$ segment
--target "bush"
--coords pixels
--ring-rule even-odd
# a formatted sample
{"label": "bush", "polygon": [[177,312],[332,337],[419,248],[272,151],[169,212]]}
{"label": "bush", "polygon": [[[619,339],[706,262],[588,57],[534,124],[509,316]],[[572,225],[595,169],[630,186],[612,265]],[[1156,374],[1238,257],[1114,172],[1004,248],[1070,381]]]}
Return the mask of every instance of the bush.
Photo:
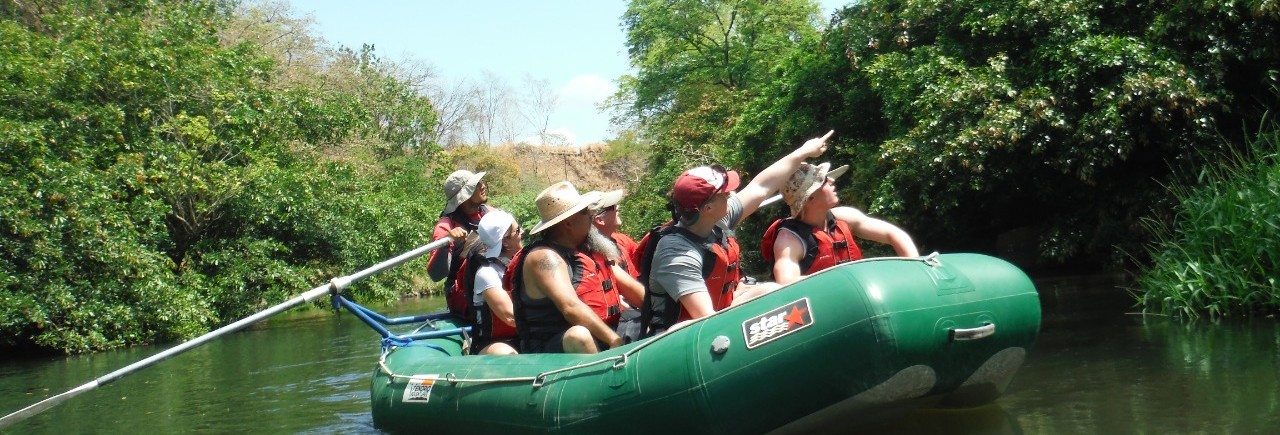
{"label": "bush", "polygon": [[[334,277],[348,274],[430,241],[430,231],[443,199],[423,193],[438,147],[422,141],[422,132],[433,130],[429,103],[373,60],[359,65],[373,87],[385,91],[373,98],[353,100],[350,92],[277,85],[278,70],[256,45],[218,39],[230,15],[225,2],[124,0],[74,2],[6,3],[0,9],[0,130],[0,290],[0,346],[79,352],[190,338],[264,308]],[[356,295],[385,300],[410,292],[416,266],[408,265],[374,277],[350,290]]]}
{"label": "bush", "polygon": [[1201,185],[1193,187],[1176,185],[1170,189],[1179,202],[1173,223],[1152,219],[1145,221],[1156,236],[1156,243],[1150,250],[1154,264],[1139,277],[1136,297],[1145,310],[1195,319],[1203,314],[1213,318],[1280,312],[1280,285],[1276,273],[1280,266],[1280,199],[1280,130],[1273,127],[1250,142],[1252,154],[1239,156],[1219,166],[1206,169],[1200,174]]}

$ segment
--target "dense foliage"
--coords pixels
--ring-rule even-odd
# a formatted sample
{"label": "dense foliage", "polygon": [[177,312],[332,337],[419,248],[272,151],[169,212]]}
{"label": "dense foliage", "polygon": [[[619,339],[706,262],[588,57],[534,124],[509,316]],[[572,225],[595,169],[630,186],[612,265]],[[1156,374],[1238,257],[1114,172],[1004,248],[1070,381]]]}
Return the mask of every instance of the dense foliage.
{"label": "dense foliage", "polygon": [[[856,171],[841,181],[844,201],[895,222],[911,232],[923,250],[996,252],[999,237],[1014,233],[1031,234],[1033,250],[1043,263],[1115,267],[1151,237],[1141,224],[1142,217],[1167,212],[1170,201],[1162,184],[1232,149],[1218,135],[1257,120],[1278,98],[1266,90],[1280,80],[1279,5],[1267,1],[1137,2],[1104,0],[930,1],[868,0],[852,3],[836,13],[818,37],[796,37],[792,49],[770,61],[771,75],[752,82],[749,93],[720,93],[682,105],[660,100],[649,106],[638,85],[630,102],[656,110],[672,121],[640,119],[640,130],[667,149],[692,153],[692,160],[740,164],[751,173],[808,138],[833,128],[838,132],[830,161],[853,164]],[[636,78],[663,77],[667,95],[701,94],[707,81],[696,74],[687,79],[648,73],[666,71],[632,47]],[[658,195],[687,161],[675,162],[659,151],[653,155],[649,191]],[[749,224],[744,237],[749,245],[757,233]],[[641,14],[648,3],[636,1],[631,8]],[[735,8],[745,2],[706,2]],[[650,27],[631,24],[631,32]]]}
{"label": "dense foliage", "polygon": [[[841,150],[864,171],[849,182],[871,212],[892,216],[911,230],[928,249],[993,249],[999,235],[1020,228],[1034,228],[1039,254],[1052,262],[1085,261],[1095,265],[1114,265],[1146,239],[1138,220],[1164,203],[1163,180],[1221,152],[1216,126],[1236,126],[1243,117],[1256,116],[1260,86],[1273,80],[1280,60],[1273,42],[1278,22],[1274,5],[1196,4],[1197,14],[1188,14],[1188,4],[1157,4],[1088,0],[1059,2],[1015,1],[904,2],[865,1],[840,11],[814,54],[799,53],[793,67],[781,68],[774,93],[754,107],[742,137],[757,147],[777,146],[771,137],[791,137],[810,128],[811,122],[843,128]],[[807,93],[805,88],[821,87],[828,92]],[[800,115],[814,118],[808,122],[790,120]]]}
{"label": "dense foliage", "polygon": [[[349,91],[282,81],[276,62],[252,42],[225,41],[218,37],[233,13],[220,3],[118,0],[0,4],[0,186],[0,347],[31,347],[75,352],[190,337],[276,303],[323,280],[365,266],[427,241],[440,199],[421,195],[424,178],[437,179],[426,161],[435,148],[420,138],[433,127],[429,102],[380,70],[367,48],[353,71],[367,80]],[[407,289],[406,271],[354,289],[359,293],[387,299]]]}
{"label": "dense foliage", "polygon": [[1156,236],[1151,255],[1154,265],[1139,277],[1137,297],[1146,310],[1192,318],[1204,315],[1214,318],[1260,313],[1274,314],[1280,311],[1280,278],[1275,274],[1280,268],[1280,233],[1280,129],[1273,125],[1253,140],[1248,152],[1206,168],[1200,174],[1197,187],[1176,185],[1171,189],[1179,201],[1173,220],[1148,220]]}
{"label": "dense foliage", "polygon": [[633,0],[622,18],[631,65],[637,70],[634,76],[623,77],[612,105],[616,115],[615,122],[636,127],[635,134],[622,141],[642,144],[649,152],[648,175],[639,179],[623,210],[626,231],[637,234],[669,218],[665,197],[672,180],[685,169],[702,164],[721,163],[735,168],[760,169],[764,160],[791,150],[772,150],[760,155],[739,155],[740,143],[730,135],[747,103],[756,97],[760,88],[768,82],[771,70],[794,51],[800,42],[818,37],[818,6],[809,0],[755,1],[738,0],[692,1]]}

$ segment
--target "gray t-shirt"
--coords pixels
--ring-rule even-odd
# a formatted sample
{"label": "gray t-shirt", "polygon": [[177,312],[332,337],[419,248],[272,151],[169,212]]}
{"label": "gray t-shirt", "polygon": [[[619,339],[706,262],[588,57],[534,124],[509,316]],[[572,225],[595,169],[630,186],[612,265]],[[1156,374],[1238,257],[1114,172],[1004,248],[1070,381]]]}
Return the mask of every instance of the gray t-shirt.
{"label": "gray t-shirt", "polygon": [[[700,248],[683,237],[662,237],[656,245],[650,271],[650,291],[660,294],[674,294],[676,299],[692,293],[708,291],[702,275],[703,261]],[[741,202],[735,194],[728,199],[728,213],[716,225],[724,231],[726,236],[733,236],[733,230],[742,219],[743,207]]]}

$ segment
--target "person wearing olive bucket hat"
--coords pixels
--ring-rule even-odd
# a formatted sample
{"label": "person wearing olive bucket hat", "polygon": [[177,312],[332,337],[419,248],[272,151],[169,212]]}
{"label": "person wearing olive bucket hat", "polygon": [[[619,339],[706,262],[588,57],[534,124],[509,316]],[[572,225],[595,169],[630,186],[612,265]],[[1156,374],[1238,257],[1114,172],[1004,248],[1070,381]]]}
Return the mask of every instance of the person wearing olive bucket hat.
{"label": "person wearing olive bucket hat", "polygon": [[640,261],[640,282],[648,284],[642,309],[641,330],[644,335],[651,336],[675,326],[678,322],[705,317],[731,306],[767,293],[778,287],[771,283],[751,284],[749,279],[744,282],[739,259],[741,252],[732,230],[744,219],[754,213],[765,200],[774,194],[805,159],[821,155],[827,148],[826,142],[835,131],[821,137],[810,139],[795,150],[765,168],[749,183],[738,190],[740,179],[738,173],[716,166],[702,166],[685,171],[674,181],[670,196],[677,220],[674,224],[651,231],[640,243],[645,246]]}
{"label": "person wearing olive bucket hat", "polygon": [[543,190],[535,200],[541,221],[530,230],[531,235],[541,235],[540,239],[527,246],[514,257],[504,277],[508,288],[512,289],[517,331],[520,337],[520,351],[526,353],[594,353],[624,344],[622,338],[602,319],[619,309],[618,291],[604,291],[612,287],[612,269],[597,262],[585,248],[590,232],[594,230],[591,206],[601,197],[597,191],[582,196],[570,182],[562,181]]}
{"label": "person wearing olive bucket hat", "polygon": [[829,163],[814,165],[804,162],[790,177],[782,190],[783,198],[790,208],[790,217],[777,220],[766,230],[761,246],[763,258],[771,265],[773,279],[778,283],[784,285],[829,267],[863,258],[855,241],[857,237],[891,245],[900,257],[918,257],[917,248],[908,233],[893,224],[866,215],[852,207],[840,206],[834,183],[843,170],[828,172]]}
{"label": "person wearing olive bucket hat", "polygon": [[[443,187],[446,203],[433,231],[433,241],[449,236],[455,240],[444,249],[438,249],[431,252],[428,262],[428,275],[434,281],[445,280],[444,287],[446,294],[453,289],[459,270],[462,246],[467,234],[477,229],[479,221],[487,212],[488,191],[486,184],[482,182],[485,172],[474,173],[466,170],[458,170],[447,176]],[[465,312],[467,301],[457,298],[447,301],[451,312],[461,315]]]}

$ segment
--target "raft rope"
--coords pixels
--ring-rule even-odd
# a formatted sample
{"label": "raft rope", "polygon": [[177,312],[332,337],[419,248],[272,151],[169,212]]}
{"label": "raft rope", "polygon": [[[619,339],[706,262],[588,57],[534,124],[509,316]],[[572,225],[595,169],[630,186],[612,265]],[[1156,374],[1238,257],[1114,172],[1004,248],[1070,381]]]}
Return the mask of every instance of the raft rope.
{"label": "raft rope", "polygon": [[[459,378],[452,372],[445,373],[442,379],[453,385],[466,383],[531,382],[531,386],[535,389],[542,387],[547,377],[556,374],[598,365],[609,362],[614,363],[611,369],[616,370],[622,369],[628,364],[630,356],[653,343],[657,342],[659,338],[684,328],[670,329],[648,340],[642,341],[635,347],[621,354],[571,366],[543,372],[535,376],[492,378]],[[857,260],[848,264],[868,262],[894,260],[898,261],[907,260],[923,262],[931,267],[936,267],[941,265],[938,252],[934,252],[927,256],[915,257],[880,257]],[[399,379],[410,380],[416,375],[403,375],[395,373],[386,364],[386,358],[395,348],[385,348],[378,361],[379,369],[389,377],[389,383]],[[730,307],[712,315],[719,314],[735,307]]]}
{"label": "raft rope", "polygon": [[[547,377],[555,374],[593,366],[609,362],[614,363],[611,369],[616,370],[622,369],[628,364],[631,355],[655,342],[657,338],[676,330],[669,330],[649,340],[642,342],[634,348],[621,354],[571,366],[543,372],[535,376],[495,378],[459,378],[452,372],[446,373],[442,379],[452,384],[467,383],[525,382],[531,382],[532,388],[540,388],[545,382]],[[380,370],[389,376],[391,382],[398,378],[408,380],[421,375],[403,375],[395,373],[385,364],[386,358],[395,348],[385,352],[380,356],[379,363]]]}

